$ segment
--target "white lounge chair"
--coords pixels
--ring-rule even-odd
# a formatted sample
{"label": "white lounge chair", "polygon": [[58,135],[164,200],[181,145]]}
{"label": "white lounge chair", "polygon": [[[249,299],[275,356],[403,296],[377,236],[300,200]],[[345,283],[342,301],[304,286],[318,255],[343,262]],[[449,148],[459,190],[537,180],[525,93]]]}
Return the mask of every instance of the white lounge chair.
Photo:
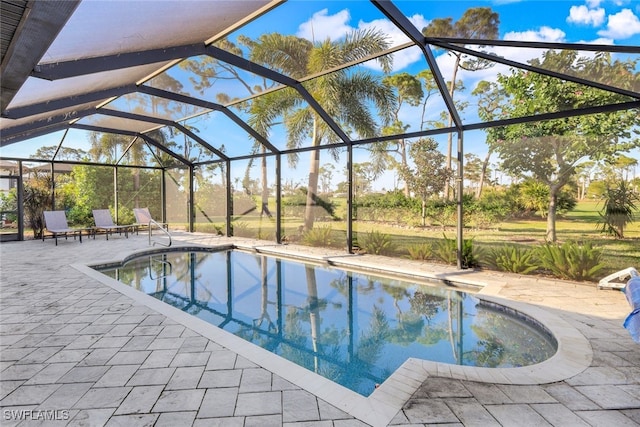
{"label": "white lounge chair", "polygon": [[92,210],[95,224],[94,231],[100,230],[104,230],[106,235],[107,241],[111,232],[117,231],[119,234],[124,231],[126,237],[128,238],[128,233],[130,229],[134,227],[134,225],[117,225],[113,222],[110,211],[107,209],[100,209],[96,210]]}
{"label": "white lounge chair", "polygon": [[133,212],[136,219],[136,226],[139,227],[143,226],[148,228],[152,222],[158,224],[165,229],[168,229],[168,223],[161,223],[153,219],[150,213],[148,208],[133,208]]}
{"label": "white lounge chair", "polygon": [[[78,235],[80,243],[82,243],[82,231],[87,230],[83,228],[69,228],[65,212],[61,210],[58,211],[43,211],[44,217],[45,227],[48,232],[52,233],[55,240],[56,247],[58,243],[57,239],[59,234],[65,235],[65,240],[69,234],[73,235],[75,241],[75,236]],[[43,231],[42,236],[44,241],[45,236]]]}

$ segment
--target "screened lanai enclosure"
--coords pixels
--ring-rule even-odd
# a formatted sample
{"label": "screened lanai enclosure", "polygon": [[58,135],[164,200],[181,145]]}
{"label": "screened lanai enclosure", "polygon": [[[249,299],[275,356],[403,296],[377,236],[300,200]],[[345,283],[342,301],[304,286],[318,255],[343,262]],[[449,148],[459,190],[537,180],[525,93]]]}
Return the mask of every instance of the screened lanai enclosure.
{"label": "screened lanai enclosure", "polygon": [[[42,210],[65,210],[71,223],[90,227],[92,209],[110,209],[117,223],[131,223],[133,207],[149,207],[153,217],[168,223],[171,229],[331,247],[403,257],[446,242],[458,268],[464,267],[464,244],[468,237],[491,235],[507,214],[499,207],[513,185],[536,187],[546,201],[541,208],[520,207],[544,212],[546,230],[539,240],[556,241],[556,216],[596,178],[584,169],[623,155],[637,162],[640,100],[640,50],[636,38],[573,43],[522,34],[517,37],[501,28],[507,16],[484,1],[453,2],[421,1],[2,1],[2,66],[0,178],[2,182],[2,240],[30,238],[42,231],[34,219]],[[540,2],[529,2],[527,7],[540,8]]]}

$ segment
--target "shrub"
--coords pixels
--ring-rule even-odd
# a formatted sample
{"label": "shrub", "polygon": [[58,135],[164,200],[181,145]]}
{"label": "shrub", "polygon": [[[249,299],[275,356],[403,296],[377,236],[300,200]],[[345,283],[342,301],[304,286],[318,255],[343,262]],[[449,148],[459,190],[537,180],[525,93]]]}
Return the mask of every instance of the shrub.
{"label": "shrub", "polygon": [[448,225],[454,225],[455,223],[456,212],[457,206],[455,202],[437,200],[435,201],[428,201],[426,208],[426,216],[431,219],[440,224],[443,229]]}
{"label": "shrub", "polygon": [[536,251],[536,256],[539,261],[541,266],[548,270],[560,278],[574,280],[591,280],[595,279],[595,274],[605,266],[601,261],[602,255],[602,250],[593,246],[588,242],[582,245],[575,242],[567,242],[560,245],[556,244],[548,243],[543,246],[538,247]]}
{"label": "shrub", "polygon": [[[282,206],[289,215],[298,217],[304,215],[306,208],[307,188],[301,188],[293,195],[282,198]],[[313,198],[314,204],[313,210],[314,212],[314,218],[318,220],[326,219],[333,220],[337,219],[335,215],[335,205],[331,200],[327,200],[315,194]]]}
{"label": "shrub", "polygon": [[307,231],[303,235],[302,242],[310,246],[322,247],[326,247],[331,246],[332,242],[332,228],[329,226],[317,226]]}
{"label": "shrub", "polygon": [[429,243],[421,243],[417,244],[409,245],[408,250],[409,254],[409,258],[413,260],[426,260],[430,258],[433,254],[433,246]]}
{"label": "shrub", "polygon": [[620,181],[615,188],[607,187],[604,196],[604,205],[602,210],[599,214],[601,218],[599,222],[601,231],[621,239],[624,238],[624,229],[626,225],[634,221],[640,198],[624,181]]}
{"label": "shrub", "polygon": [[498,248],[494,248],[490,250],[486,260],[489,265],[494,269],[514,273],[523,274],[527,274],[539,268],[535,262],[534,250],[522,248],[515,246],[505,245]]}
{"label": "shrub", "polygon": [[43,211],[49,209],[50,205],[50,192],[46,189],[35,185],[25,184],[24,189],[24,212],[26,224],[33,230],[34,238],[41,238],[45,227],[43,215]]}
{"label": "shrub", "polygon": [[[515,185],[515,190],[519,192],[518,200],[519,204],[525,209],[531,213],[538,213],[542,218],[546,218],[548,214],[550,191],[548,185],[532,179],[528,179],[520,184]],[[556,209],[559,214],[565,213],[574,209],[577,203],[574,196],[574,192],[565,188],[557,194]]]}
{"label": "shrub", "polygon": [[477,210],[487,216],[495,218],[495,222],[500,222],[518,212],[522,211],[523,209],[517,201],[517,197],[511,192],[499,189],[488,188],[483,191],[481,198],[477,202]]}
{"label": "shrub", "polygon": [[254,237],[253,233],[249,228],[248,224],[244,222],[240,221],[234,221],[232,224],[232,235],[236,237]]}
{"label": "shrub", "polygon": [[[131,224],[136,223],[134,213],[133,215],[133,210],[125,206],[121,205],[118,210],[118,214],[117,216],[118,220],[118,224]],[[115,215],[113,214],[113,210],[111,207],[110,212],[112,212],[112,216],[115,220]]]}
{"label": "shrub", "polygon": [[389,234],[382,233],[374,230],[375,231],[368,232],[359,238],[359,246],[368,253],[379,255],[389,255],[395,250],[396,246]]}
{"label": "shrub", "polygon": [[[480,247],[474,247],[473,239],[463,239],[462,252],[461,260],[462,268],[470,268],[479,267],[484,253],[483,249]],[[448,239],[444,234],[444,239],[437,242],[435,250],[435,254],[439,259],[448,264],[457,264],[457,243],[455,239]]]}
{"label": "shrub", "polygon": [[225,229],[224,225],[209,223],[196,223],[195,228],[197,232],[208,233],[217,235],[221,236],[224,235]]}
{"label": "shrub", "polygon": [[436,244],[435,251],[436,257],[442,261],[447,264],[456,264],[457,260],[457,246],[456,241],[452,239],[448,239],[445,234],[444,240],[438,240]]}

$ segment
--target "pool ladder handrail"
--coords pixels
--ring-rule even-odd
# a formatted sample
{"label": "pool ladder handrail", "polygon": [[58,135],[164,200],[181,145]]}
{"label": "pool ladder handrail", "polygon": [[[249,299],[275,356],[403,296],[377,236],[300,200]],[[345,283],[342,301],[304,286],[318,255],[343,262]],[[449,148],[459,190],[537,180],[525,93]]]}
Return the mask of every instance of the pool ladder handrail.
{"label": "pool ladder handrail", "polygon": [[[170,276],[172,273],[172,265],[169,261],[161,260],[163,259],[158,259],[154,256],[150,256],[149,259],[149,276],[151,280],[156,280],[164,278]],[[162,264],[164,266],[168,266],[168,272],[166,272],[158,276],[154,277],[153,272],[153,264],[154,262]]]}
{"label": "pool ladder handrail", "polygon": [[[171,246],[172,242],[171,236],[168,230],[159,223],[153,219],[149,219],[148,227],[149,233],[149,245],[154,246],[158,244],[162,246],[169,247]],[[164,232],[167,236],[169,240],[168,244],[163,243],[159,241],[153,241],[152,243],[152,224],[153,224],[158,228]]]}

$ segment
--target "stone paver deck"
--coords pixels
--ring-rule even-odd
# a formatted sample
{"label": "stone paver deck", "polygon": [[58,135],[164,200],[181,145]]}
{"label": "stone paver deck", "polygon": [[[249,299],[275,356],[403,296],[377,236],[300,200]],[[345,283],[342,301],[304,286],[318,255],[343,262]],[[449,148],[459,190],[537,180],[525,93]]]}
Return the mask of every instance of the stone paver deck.
{"label": "stone paver deck", "polygon": [[117,261],[132,253],[149,249],[147,235],[115,236],[109,239],[60,240],[56,248],[52,240],[5,243],[0,244],[0,393],[1,425],[104,426],[351,426],[382,425],[423,426],[429,425],[502,426],[640,426],[640,348],[621,325],[630,309],[621,291],[598,290],[596,286],[531,277],[485,272],[460,271],[443,266],[366,255],[349,257],[340,252],[186,233],[174,233],[174,246],[233,244],[293,256],[303,253],[339,264],[355,263],[367,269],[393,268],[397,272],[481,286],[480,297],[507,301],[526,312],[542,316],[541,322],[561,335],[559,354],[551,363],[524,371],[485,370],[410,360],[368,398],[352,393],[245,342],[129,288],[102,280],[85,265]]}

